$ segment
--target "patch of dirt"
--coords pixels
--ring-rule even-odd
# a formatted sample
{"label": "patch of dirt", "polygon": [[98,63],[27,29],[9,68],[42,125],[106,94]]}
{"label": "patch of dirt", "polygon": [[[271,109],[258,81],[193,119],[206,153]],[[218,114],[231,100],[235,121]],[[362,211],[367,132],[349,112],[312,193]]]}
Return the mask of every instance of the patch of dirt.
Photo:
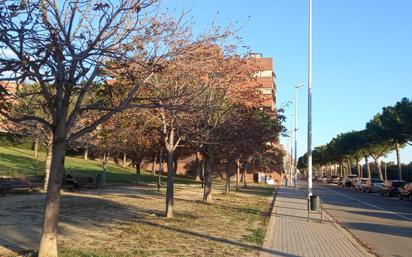
{"label": "patch of dirt", "polygon": [[[203,189],[196,185],[175,185],[175,216],[172,220],[163,217],[165,201],[164,191],[159,192],[149,187],[119,186],[102,189],[63,193],[59,223],[59,247],[62,251],[62,256],[80,256],[90,252],[96,256],[258,256],[258,246],[245,240],[256,229],[265,229],[267,219],[266,215],[271,199],[269,195],[255,194],[252,190],[240,192],[233,192],[229,195],[222,194],[222,185],[216,185],[213,204],[206,204],[201,201]],[[45,194],[35,193],[34,194],[0,197],[0,256],[14,256],[18,253],[22,254],[37,250],[40,237]],[[71,252],[75,248],[77,253]]]}

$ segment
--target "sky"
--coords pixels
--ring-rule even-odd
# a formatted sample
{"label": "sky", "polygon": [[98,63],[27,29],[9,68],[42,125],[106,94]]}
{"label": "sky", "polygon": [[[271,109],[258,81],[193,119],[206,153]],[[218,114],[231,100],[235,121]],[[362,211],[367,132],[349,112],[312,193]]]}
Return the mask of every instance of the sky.
{"label": "sky", "polygon": [[[328,143],[337,134],[353,130],[363,129],[368,121],[385,106],[393,105],[403,97],[412,98],[412,0],[313,0],[313,147]],[[277,107],[294,101],[295,93],[294,86],[301,83],[305,85],[298,91],[298,156],[304,154],[307,149],[307,92],[308,70],[308,0],[162,0],[162,6],[175,13],[190,10],[189,15],[195,23],[195,31],[200,31],[214,20],[218,23],[224,25],[231,22],[244,25],[239,33],[245,43],[251,47],[254,52],[260,52],[266,57],[273,57],[277,84]],[[412,147],[405,147],[401,152],[401,162],[408,163],[412,161]],[[285,124],[290,129],[292,115],[294,109],[293,104],[286,108],[287,120]],[[392,153],[383,160],[394,161],[396,156]],[[288,139],[282,138],[281,142],[287,147]]]}

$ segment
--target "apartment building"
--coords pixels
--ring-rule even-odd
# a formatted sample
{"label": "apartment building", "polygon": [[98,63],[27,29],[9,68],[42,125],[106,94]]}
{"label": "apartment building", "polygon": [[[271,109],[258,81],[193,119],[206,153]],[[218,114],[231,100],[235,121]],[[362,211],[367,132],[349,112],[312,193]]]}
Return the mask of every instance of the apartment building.
{"label": "apartment building", "polygon": [[265,57],[260,53],[251,53],[250,55],[256,63],[255,64],[258,70],[255,74],[258,85],[257,89],[263,94],[264,100],[262,105],[262,109],[274,111],[276,108],[276,78],[273,65],[273,61],[272,57]]}

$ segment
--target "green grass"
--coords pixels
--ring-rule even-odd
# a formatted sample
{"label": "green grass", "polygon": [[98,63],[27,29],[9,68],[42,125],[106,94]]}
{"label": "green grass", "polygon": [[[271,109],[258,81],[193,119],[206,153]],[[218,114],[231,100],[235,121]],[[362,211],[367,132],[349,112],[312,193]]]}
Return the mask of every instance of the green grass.
{"label": "green grass", "polygon": [[253,243],[257,245],[263,245],[264,237],[265,239],[266,229],[264,228],[258,228],[254,230],[253,230],[251,234],[246,237],[245,240],[251,243]]}
{"label": "green grass", "polygon": [[[45,167],[44,161],[45,159],[45,153],[40,151],[38,161],[34,159],[33,151],[9,146],[0,146],[0,175],[13,176],[43,176]],[[66,156],[65,163],[65,168],[66,172],[71,172],[75,175],[95,177],[97,174],[102,172],[102,163],[98,160],[87,160],[77,157]],[[131,167],[123,168],[114,164],[109,164],[107,174],[107,182],[116,183],[132,183],[136,181],[135,169]],[[157,176],[152,176],[150,172],[142,170],[141,175],[141,182],[146,183],[157,183]],[[198,183],[191,179],[183,176],[176,176],[175,182],[178,184],[187,184]],[[165,181],[164,176],[162,181]]]}

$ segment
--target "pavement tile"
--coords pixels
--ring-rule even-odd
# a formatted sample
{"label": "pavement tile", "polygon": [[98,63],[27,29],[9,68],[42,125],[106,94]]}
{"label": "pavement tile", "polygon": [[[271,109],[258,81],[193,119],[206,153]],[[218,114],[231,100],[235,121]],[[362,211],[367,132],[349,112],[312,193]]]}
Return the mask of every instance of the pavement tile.
{"label": "pavement tile", "polygon": [[350,257],[358,257],[373,256],[360,244],[356,240],[353,236],[333,220],[327,213],[323,212],[323,222],[321,222],[321,217],[320,213],[311,212],[309,222],[307,218],[307,199],[304,191],[297,189],[296,191],[290,187],[279,187],[269,223],[264,244],[260,256],[263,257],[271,257],[275,256],[286,257]]}

